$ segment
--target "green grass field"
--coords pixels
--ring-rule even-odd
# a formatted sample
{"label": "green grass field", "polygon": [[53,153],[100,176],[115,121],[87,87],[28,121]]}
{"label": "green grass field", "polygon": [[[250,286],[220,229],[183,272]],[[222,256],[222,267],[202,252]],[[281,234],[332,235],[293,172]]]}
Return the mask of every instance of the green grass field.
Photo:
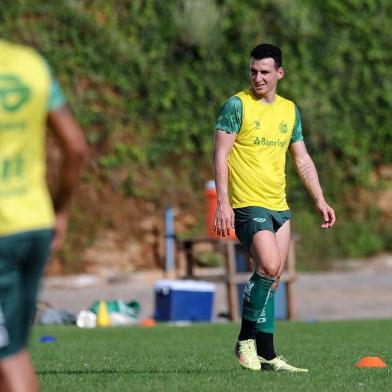
{"label": "green grass field", "polygon": [[[137,327],[82,330],[75,327],[34,327],[30,347],[43,391],[246,391],[379,391],[392,391],[392,383],[390,367],[386,369],[358,369],[353,366],[362,356],[379,356],[392,367],[392,320],[372,320],[366,321],[302,323],[298,322],[280,322],[277,326],[276,346],[278,351],[293,364],[310,368],[310,374],[295,374],[264,372],[254,372],[241,369],[237,363],[232,350],[238,331],[238,324],[205,324],[180,327],[167,325],[159,325],[153,328]],[[48,334],[57,340],[53,343],[40,343],[39,338]]]}

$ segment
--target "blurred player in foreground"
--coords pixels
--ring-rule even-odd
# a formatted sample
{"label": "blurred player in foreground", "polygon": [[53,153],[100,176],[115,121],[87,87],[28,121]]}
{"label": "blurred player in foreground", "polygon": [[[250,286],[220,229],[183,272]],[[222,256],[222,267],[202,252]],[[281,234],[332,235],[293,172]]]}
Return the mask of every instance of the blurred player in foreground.
{"label": "blurred player in foreground", "polygon": [[[65,103],[64,96],[57,82],[53,79],[46,61],[35,51],[27,47],[0,40],[0,259],[0,391],[34,392],[39,390],[37,378],[26,347],[35,310],[39,285],[45,265],[51,251],[55,252],[62,246],[67,226],[69,205],[72,193],[78,181],[87,152],[87,147],[80,128]],[[63,154],[59,174],[57,189],[52,202],[46,183],[45,175],[46,129],[47,124],[58,140]]]}

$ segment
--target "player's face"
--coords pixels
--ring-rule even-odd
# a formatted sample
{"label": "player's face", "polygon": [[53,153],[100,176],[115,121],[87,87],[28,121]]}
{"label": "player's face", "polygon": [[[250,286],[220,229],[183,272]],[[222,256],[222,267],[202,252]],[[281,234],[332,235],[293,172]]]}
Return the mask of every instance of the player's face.
{"label": "player's face", "polygon": [[275,60],[271,58],[266,58],[259,60],[255,59],[252,57],[250,61],[250,76],[252,84],[254,94],[260,98],[272,98],[275,94],[278,80],[279,80],[284,76],[283,67],[275,68]]}

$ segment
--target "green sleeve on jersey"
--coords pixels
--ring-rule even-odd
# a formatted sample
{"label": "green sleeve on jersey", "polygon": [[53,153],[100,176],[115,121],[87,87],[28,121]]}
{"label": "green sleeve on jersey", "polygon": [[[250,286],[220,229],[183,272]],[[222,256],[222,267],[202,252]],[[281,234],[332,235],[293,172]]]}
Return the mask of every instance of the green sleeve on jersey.
{"label": "green sleeve on jersey", "polygon": [[53,78],[51,70],[49,64],[45,61],[47,60],[43,60],[46,66],[47,70],[50,80],[50,87],[48,100],[47,104],[47,108],[48,112],[54,111],[55,110],[64,105],[66,102],[65,96],[61,87],[57,81],[57,80]]}
{"label": "green sleeve on jersey", "polygon": [[240,131],[242,124],[242,102],[239,97],[233,96],[226,101],[223,105],[220,111],[215,127],[216,130],[222,130],[228,133],[237,133]]}
{"label": "green sleeve on jersey", "polygon": [[300,141],[303,141],[304,139],[302,133],[302,131],[301,116],[298,108],[295,104],[295,120],[294,127],[292,135],[290,142],[290,144]]}
{"label": "green sleeve on jersey", "polygon": [[59,84],[55,79],[51,78],[50,93],[49,92],[48,107],[48,112],[53,111],[64,105],[66,101],[64,94]]}

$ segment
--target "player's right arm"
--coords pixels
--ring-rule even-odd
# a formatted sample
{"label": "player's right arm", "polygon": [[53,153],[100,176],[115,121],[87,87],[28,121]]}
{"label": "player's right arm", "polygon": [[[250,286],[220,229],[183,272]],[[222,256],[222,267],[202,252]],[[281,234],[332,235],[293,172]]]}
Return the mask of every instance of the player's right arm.
{"label": "player's right arm", "polygon": [[230,229],[234,229],[234,213],[229,201],[228,190],[228,167],[227,160],[234,143],[236,137],[236,133],[228,133],[218,129],[215,133],[214,164],[214,170],[217,195],[217,207],[214,222],[213,231],[224,237],[230,234]]}
{"label": "player's right arm", "polygon": [[225,236],[230,234],[230,229],[234,229],[234,212],[230,204],[228,192],[228,183],[229,179],[228,170],[228,158],[237,135],[241,128],[242,124],[242,119],[243,107],[241,99],[237,96],[233,96],[226,101],[221,108],[216,124],[215,129],[214,168],[215,180],[217,192],[217,207],[214,222],[213,229],[218,235]]}

